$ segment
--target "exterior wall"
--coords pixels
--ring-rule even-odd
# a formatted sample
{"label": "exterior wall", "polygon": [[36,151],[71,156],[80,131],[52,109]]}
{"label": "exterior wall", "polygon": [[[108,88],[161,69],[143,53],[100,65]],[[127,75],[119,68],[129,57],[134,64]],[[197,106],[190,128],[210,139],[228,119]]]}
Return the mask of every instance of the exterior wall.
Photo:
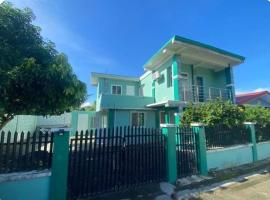
{"label": "exterior wall", "polygon": [[259,160],[265,159],[270,157],[270,141],[267,142],[257,143],[257,147],[258,159]]}
{"label": "exterior wall", "polygon": [[41,116],[37,116],[37,126],[66,126],[70,127],[71,123],[71,113],[65,113],[61,115],[50,116],[46,117]]}
{"label": "exterior wall", "polygon": [[115,113],[115,126],[130,126],[131,124],[131,113],[134,112],[144,112],[145,114],[145,127],[149,128],[153,128],[156,127],[155,118],[155,112],[153,111],[134,110],[133,110],[116,110]]}
{"label": "exterior wall", "polygon": [[141,79],[140,83],[140,87],[141,87],[143,92],[143,96],[152,97],[152,84],[153,80],[152,77],[152,73],[149,73],[147,76],[142,79]]}
{"label": "exterior wall", "polygon": [[232,147],[221,149],[215,150],[211,150],[207,151],[207,161],[208,169],[223,169],[241,165],[244,164],[251,163],[253,162],[252,149],[252,145],[241,145],[239,146]]}
{"label": "exterior wall", "polygon": [[10,131],[12,133],[16,132],[14,131],[21,132],[26,132],[30,131],[31,133],[35,131],[36,129],[37,120],[37,116],[29,115],[17,115],[1,130],[6,132]]}
{"label": "exterior wall", "polygon": [[106,94],[102,94],[100,98],[100,107],[103,109],[142,109],[146,108],[146,105],[149,104],[154,103],[154,98],[150,97],[134,96],[116,95]]}
{"label": "exterior wall", "polygon": [[[117,80],[111,79],[99,78],[98,94],[112,94],[111,91],[111,87],[114,85],[118,85],[122,86],[122,95],[127,95],[126,91],[127,85],[134,86],[135,88],[135,95],[133,96],[138,96],[139,94],[139,82],[131,81]],[[107,82],[107,83],[104,82],[108,81]]]}
{"label": "exterior wall", "polygon": [[49,198],[50,176],[46,176],[44,177],[29,179],[13,181],[0,182],[0,199],[5,200],[25,200],[29,199],[42,200],[49,200],[49,199]]}
{"label": "exterior wall", "polygon": [[167,73],[167,68],[171,66],[172,66],[172,59],[169,60],[161,65],[161,66],[158,70],[159,74],[160,73],[161,78],[155,81],[155,98],[156,102],[158,102],[168,100],[173,100],[174,98],[174,93],[173,86],[169,87],[167,87],[167,78],[168,80]]}

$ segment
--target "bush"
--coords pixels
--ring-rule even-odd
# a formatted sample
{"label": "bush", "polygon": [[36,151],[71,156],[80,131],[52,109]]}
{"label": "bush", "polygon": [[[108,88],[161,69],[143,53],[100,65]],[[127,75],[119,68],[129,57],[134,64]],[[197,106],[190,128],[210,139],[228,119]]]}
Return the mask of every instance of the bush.
{"label": "bush", "polygon": [[264,127],[268,125],[270,125],[270,110],[265,108],[261,106],[257,106],[245,105],[244,109],[246,110],[244,111],[245,117],[245,121],[251,122],[255,122],[257,126]]}
{"label": "bush", "polygon": [[229,101],[223,102],[225,101],[218,100],[196,105],[195,104],[191,104],[184,110],[181,122],[182,125],[188,125],[193,122],[200,122],[206,125],[207,126],[214,126],[218,124],[222,124],[225,126],[230,127],[240,125],[245,121],[245,118],[244,109],[236,105]]}

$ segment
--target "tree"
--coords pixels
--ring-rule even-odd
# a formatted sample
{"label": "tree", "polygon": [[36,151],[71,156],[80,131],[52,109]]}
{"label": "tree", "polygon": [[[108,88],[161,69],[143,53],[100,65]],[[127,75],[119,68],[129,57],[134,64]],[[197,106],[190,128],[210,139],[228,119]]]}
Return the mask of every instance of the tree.
{"label": "tree", "polygon": [[86,97],[86,85],[77,79],[76,75],[74,74],[66,56],[55,49],[55,45],[50,41],[44,40],[40,33],[41,29],[37,26],[33,25],[32,21],[36,18],[30,8],[22,9],[15,8],[9,3],[2,3],[0,6],[0,93],[0,129],[16,115],[21,114],[51,115],[60,114],[71,109],[79,107]]}
{"label": "tree", "polygon": [[218,124],[222,124],[228,127],[229,127],[242,124],[244,121],[244,110],[240,107],[236,105],[229,101],[228,101],[214,100],[216,101],[212,101],[205,103],[194,105],[195,104],[190,104],[185,110],[182,117],[181,122],[184,125],[188,125],[193,122],[200,122],[208,126],[213,126]]}

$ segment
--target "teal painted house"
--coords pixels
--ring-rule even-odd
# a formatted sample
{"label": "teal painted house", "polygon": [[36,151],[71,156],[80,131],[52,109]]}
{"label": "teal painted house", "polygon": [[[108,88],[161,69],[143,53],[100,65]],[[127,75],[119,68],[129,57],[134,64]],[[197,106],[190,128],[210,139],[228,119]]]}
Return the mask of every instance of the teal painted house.
{"label": "teal painted house", "polygon": [[97,115],[99,119],[101,127],[130,126],[158,127],[163,123],[179,123],[181,113],[189,102],[199,103],[213,100],[218,98],[235,102],[235,94],[233,72],[234,67],[244,62],[245,58],[241,56],[212,46],[188,39],[178,36],[174,36],[157,52],[144,64],[144,74],[139,77],[130,77],[99,73],[92,72],[91,77],[91,84],[97,87],[96,108]]}

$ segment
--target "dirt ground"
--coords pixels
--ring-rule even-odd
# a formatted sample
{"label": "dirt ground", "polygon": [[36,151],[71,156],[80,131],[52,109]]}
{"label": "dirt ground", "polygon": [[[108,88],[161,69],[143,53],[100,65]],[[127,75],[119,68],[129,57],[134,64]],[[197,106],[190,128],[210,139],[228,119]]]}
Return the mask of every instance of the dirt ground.
{"label": "dirt ground", "polygon": [[263,174],[249,178],[247,181],[243,182],[237,182],[223,189],[218,189],[211,193],[203,193],[201,194],[199,199],[204,200],[269,200],[270,198],[270,175],[269,173],[267,174]]}

